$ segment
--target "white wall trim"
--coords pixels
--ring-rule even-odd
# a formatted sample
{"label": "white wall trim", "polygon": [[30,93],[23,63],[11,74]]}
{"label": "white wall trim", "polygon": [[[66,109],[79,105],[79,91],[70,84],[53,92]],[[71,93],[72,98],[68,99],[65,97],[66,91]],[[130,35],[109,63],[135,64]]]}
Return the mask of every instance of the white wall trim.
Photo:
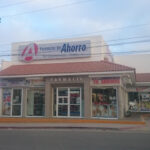
{"label": "white wall trim", "polygon": [[72,76],[87,75],[99,75],[110,74],[114,75],[115,74],[119,74],[130,73],[134,73],[134,69],[133,71],[117,71],[111,72],[113,71],[109,72],[90,72],[76,73],[64,73],[58,74],[60,73],[55,74],[57,73],[53,74],[40,74],[26,75],[14,75],[10,76],[12,75],[8,76],[0,76],[1,79],[6,78],[17,78],[32,77],[42,77],[40,76],[45,77],[51,76],[49,77],[54,76]]}

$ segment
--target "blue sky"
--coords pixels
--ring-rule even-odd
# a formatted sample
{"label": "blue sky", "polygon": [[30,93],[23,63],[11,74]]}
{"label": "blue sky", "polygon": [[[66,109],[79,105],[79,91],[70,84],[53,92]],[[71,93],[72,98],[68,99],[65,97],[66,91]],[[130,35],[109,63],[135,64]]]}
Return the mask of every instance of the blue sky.
{"label": "blue sky", "polygon": [[[82,36],[93,35],[102,35],[104,39],[108,44],[149,39],[150,33],[150,16],[149,18],[150,10],[150,0],[88,0],[90,1],[82,0],[18,0],[0,0],[0,15],[1,19],[0,28],[0,55],[5,54],[10,54],[11,43],[16,42],[38,40],[51,39],[66,38]],[[146,50],[150,49],[150,42],[145,43],[127,44],[122,45],[110,46],[110,50],[113,52],[118,51],[141,50]],[[112,42],[110,40],[134,37],[142,37],[144,38],[137,38],[128,40],[124,40]],[[45,11],[38,11],[35,13],[26,13],[23,15],[18,15],[24,12],[29,12],[41,9],[48,9]],[[10,57],[0,57],[0,60],[5,59],[9,60]],[[127,28],[122,28],[122,27],[130,26]],[[21,2],[23,4],[16,4]]]}

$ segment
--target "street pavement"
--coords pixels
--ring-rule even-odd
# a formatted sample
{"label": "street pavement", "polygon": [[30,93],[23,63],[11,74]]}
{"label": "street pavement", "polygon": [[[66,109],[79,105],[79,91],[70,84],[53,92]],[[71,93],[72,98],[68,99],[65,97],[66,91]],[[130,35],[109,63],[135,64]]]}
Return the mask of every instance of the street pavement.
{"label": "street pavement", "polygon": [[107,123],[108,124],[102,123],[0,123],[0,150],[150,150],[150,141],[149,143],[150,135],[150,118],[146,117],[143,121],[147,122],[145,125],[131,124]]}
{"label": "street pavement", "polygon": [[150,133],[142,132],[138,133],[138,132],[115,131],[93,130],[71,129],[66,129],[68,130],[60,129],[41,129],[37,130],[33,129],[27,130],[22,130],[7,129],[3,130],[0,130],[0,150],[150,150],[150,143],[149,141],[150,137]]}

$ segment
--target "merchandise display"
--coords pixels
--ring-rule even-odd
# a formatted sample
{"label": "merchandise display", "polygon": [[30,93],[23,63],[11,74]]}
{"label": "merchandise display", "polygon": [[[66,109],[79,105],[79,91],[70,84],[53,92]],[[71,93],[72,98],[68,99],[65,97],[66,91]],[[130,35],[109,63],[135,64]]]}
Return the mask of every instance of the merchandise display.
{"label": "merchandise display", "polygon": [[95,117],[104,117],[113,118],[117,117],[117,109],[116,90],[114,89],[93,89],[92,92],[92,116]]}
{"label": "merchandise display", "polygon": [[27,95],[27,115],[30,116],[44,116],[45,112],[45,93],[44,88],[30,88],[29,90],[28,88]]}
{"label": "merchandise display", "polygon": [[150,92],[129,92],[128,96],[129,102],[129,110],[132,111],[141,112],[139,111],[144,112],[149,112],[150,110]]}

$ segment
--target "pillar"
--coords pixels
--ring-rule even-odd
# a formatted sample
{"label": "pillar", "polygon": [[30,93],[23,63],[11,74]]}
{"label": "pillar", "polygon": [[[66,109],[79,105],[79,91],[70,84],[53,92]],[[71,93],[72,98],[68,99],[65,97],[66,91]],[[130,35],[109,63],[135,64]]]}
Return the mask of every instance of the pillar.
{"label": "pillar", "polygon": [[49,79],[46,79],[45,88],[45,117],[48,117],[46,118],[54,116],[53,115],[53,111],[52,113],[53,109],[52,94],[52,87],[49,81],[47,80]]}
{"label": "pillar", "polygon": [[123,119],[124,118],[125,106],[125,99],[122,87],[118,87],[118,117],[119,119]]}
{"label": "pillar", "polygon": [[87,118],[91,118],[91,105],[92,107],[91,96],[90,83],[90,79],[89,78],[85,78],[84,83],[84,117]]}
{"label": "pillar", "polygon": [[27,88],[23,88],[23,92],[21,93],[23,93],[22,98],[22,117],[26,117],[27,115]]}

